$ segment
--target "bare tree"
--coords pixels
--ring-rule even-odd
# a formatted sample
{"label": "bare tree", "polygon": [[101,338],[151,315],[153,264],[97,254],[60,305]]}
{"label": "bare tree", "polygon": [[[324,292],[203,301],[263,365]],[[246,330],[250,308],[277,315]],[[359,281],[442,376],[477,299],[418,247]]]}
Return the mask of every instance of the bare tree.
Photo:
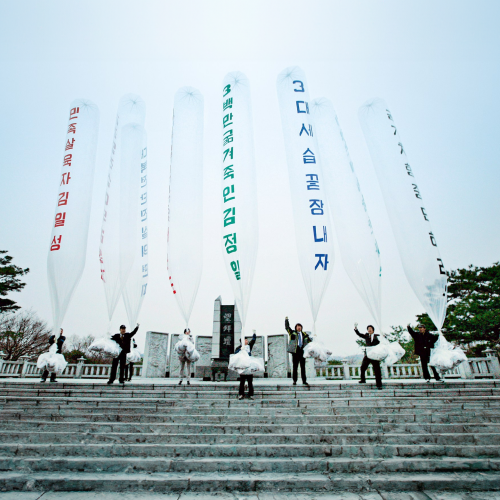
{"label": "bare tree", "polygon": [[103,353],[99,353],[89,350],[90,346],[95,339],[94,335],[90,335],[84,336],[73,335],[68,338],[65,344],[66,350],[68,352],[73,352],[77,351],[81,353],[86,359],[88,363],[97,364],[111,364],[113,360],[112,357]]}
{"label": "bare tree", "polygon": [[35,312],[31,310],[27,310],[19,313],[3,314],[0,315],[0,351],[4,351],[4,360],[17,361],[21,356],[26,355],[30,356],[30,360],[36,359],[41,353],[48,350],[48,340],[52,330],[47,329],[47,324],[37,316]]}

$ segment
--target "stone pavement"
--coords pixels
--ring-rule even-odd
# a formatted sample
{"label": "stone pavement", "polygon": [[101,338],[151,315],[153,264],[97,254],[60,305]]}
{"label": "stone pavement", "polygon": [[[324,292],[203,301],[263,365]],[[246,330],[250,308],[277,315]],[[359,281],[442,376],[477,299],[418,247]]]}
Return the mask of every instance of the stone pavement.
{"label": "stone pavement", "polygon": [[16,492],[0,493],[0,500],[203,500],[208,499],[231,500],[500,500],[500,494],[496,492],[478,492],[474,493],[458,492],[423,492],[361,493],[297,493],[251,493],[247,494],[229,493],[194,493],[190,492],[177,494],[163,494],[142,492],[134,493],[109,493],[87,492],[47,492],[43,493],[37,492]]}
{"label": "stone pavement", "polygon": [[389,381],[380,392],[372,386],[343,381],[315,381],[312,387],[292,386],[290,381],[256,380],[255,401],[237,401],[237,383],[199,383],[180,387],[165,379],[137,381],[131,384],[107,386],[104,381],[62,381],[56,385],[25,381],[0,380],[0,493],[0,500],[18,499],[85,498],[183,499],[194,498],[302,499],[311,498],[358,500],[409,500],[500,499],[491,491],[500,490],[500,381],[451,381],[441,385],[410,381]]}

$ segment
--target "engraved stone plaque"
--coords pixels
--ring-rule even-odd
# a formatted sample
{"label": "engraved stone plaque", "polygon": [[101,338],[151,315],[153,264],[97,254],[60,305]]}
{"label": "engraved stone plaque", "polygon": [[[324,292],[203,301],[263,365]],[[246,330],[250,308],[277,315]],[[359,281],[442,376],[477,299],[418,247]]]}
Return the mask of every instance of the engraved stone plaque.
{"label": "engraved stone plaque", "polygon": [[168,344],[169,334],[165,333],[148,331],[146,334],[146,339],[143,364],[142,377],[149,378],[162,378],[166,376],[168,361]]}
{"label": "engraved stone plaque", "polygon": [[270,335],[267,337],[268,353],[267,372],[269,378],[287,378],[289,370],[289,356],[287,352],[288,334],[282,334],[280,335]]}
{"label": "engraved stone plaque", "polygon": [[170,378],[174,378],[179,377],[180,369],[180,363],[178,355],[174,348],[175,344],[179,341],[180,335],[178,334],[172,334],[171,337],[170,349],[169,376]]}
{"label": "engraved stone plaque", "polygon": [[200,359],[195,365],[195,376],[198,378],[202,378],[205,376],[210,376],[210,371],[212,348],[212,337],[204,336],[197,336],[196,339],[196,348],[200,355]]}

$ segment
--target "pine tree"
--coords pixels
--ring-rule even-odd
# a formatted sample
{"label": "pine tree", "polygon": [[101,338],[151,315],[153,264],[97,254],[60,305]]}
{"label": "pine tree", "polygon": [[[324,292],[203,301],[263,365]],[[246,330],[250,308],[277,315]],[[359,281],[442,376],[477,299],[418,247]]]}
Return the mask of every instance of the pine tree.
{"label": "pine tree", "polygon": [[16,302],[12,300],[4,298],[8,293],[17,291],[18,292],[24,288],[26,284],[21,282],[19,278],[29,272],[29,268],[23,269],[11,263],[13,258],[8,255],[2,256],[8,252],[6,251],[0,251],[0,313],[3,313],[20,309],[20,306],[16,305]]}

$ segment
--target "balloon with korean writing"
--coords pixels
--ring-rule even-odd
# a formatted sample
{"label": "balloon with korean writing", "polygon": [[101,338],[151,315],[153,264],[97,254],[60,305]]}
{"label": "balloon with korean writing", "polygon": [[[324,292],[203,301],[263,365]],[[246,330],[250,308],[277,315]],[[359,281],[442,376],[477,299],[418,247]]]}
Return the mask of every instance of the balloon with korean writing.
{"label": "balloon with korean writing", "polygon": [[97,106],[89,100],[77,99],[70,104],[69,119],[65,142],[61,173],[58,190],[55,214],[52,224],[51,241],[47,263],[48,280],[53,312],[53,328],[56,333],[60,328],[72,296],[81,278],[85,264],[89,221],[90,216],[99,124],[99,111]]}
{"label": "balloon with korean writing", "polygon": [[242,343],[244,343],[244,332],[258,249],[257,186],[254,153],[253,127],[250,82],[242,72],[233,72],[226,75],[222,83],[221,120],[221,137],[222,155],[221,174],[222,184],[221,195],[222,249],[227,271],[233,290],[242,325]]}
{"label": "balloon with korean writing", "polygon": [[192,87],[183,87],[175,94],[173,119],[170,176],[168,245],[168,268],[171,287],[187,328],[201,279],[203,255],[203,140],[204,118],[204,100],[202,94]]}
{"label": "balloon with korean writing", "polygon": [[334,222],[343,265],[349,277],[364,301],[378,326],[381,327],[381,267],[379,247],[375,238],[372,225],[367,208],[339,121],[332,103],[326,97],[313,100],[311,107],[315,127],[314,131],[318,142],[321,163],[331,215]]}
{"label": "balloon with korean writing", "polygon": [[298,67],[289,67],[282,71],[277,77],[277,88],[288,168],[294,220],[296,241],[301,270],[311,309],[314,325],[325,292],[329,283],[333,269],[334,259],[333,230],[330,218],[325,179],[322,173],[318,148],[314,130],[314,125],[310,112],[309,91],[304,71]]}
{"label": "balloon with korean writing", "polygon": [[[144,101],[138,96],[133,94],[128,94],[120,99],[115,125],[109,166],[100,240],[99,255],[101,267],[101,277],[104,287],[108,312],[108,317],[110,322],[128,276],[133,260],[133,249],[128,248],[126,237],[134,232],[126,228],[128,215],[132,217],[130,221],[135,227],[137,223],[136,211],[127,207],[127,193],[134,197],[138,189],[137,178],[134,173],[136,168],[140,168],[140,162],[142,131],[144,126],[146,109]],[[128,138],[133,140],[134,147],[123,141],[124,129]],[[133,154],[133,160],[125,155]]]}
{"label": "balloon with korean writing", "polygon": [[434,234],[429,221],[429,215],[424,205],[423,197],[415,177],[415,170],[409,161],[398,128],[386,103],[380,99],[373,99],[364,104],[360,109],[358,115],[379,181],[405,273],[410,285],[437,328],[441,329],[445,318],[447,303],[447,279]]}
{"label": "balloon with korean writing", "polygon": [[134,226],[134,233],[131,234],[131,240],[126,240],[128,244],[133,250],[133,260],[130,266],[127,280],[122,293],[125,307],[130,327],[136,325],[137,321],[147,289],[148,277],[149,272],[148,267],[148,216],[147,193],[148,168],[147,159],[147,134],[143,130],[141,142],[140,162],[135,155],[132,155],[136,161],[134,174],[138,188],[134,198],[129,200],[130,205],[135,211],[137,215],[137,219]]}

